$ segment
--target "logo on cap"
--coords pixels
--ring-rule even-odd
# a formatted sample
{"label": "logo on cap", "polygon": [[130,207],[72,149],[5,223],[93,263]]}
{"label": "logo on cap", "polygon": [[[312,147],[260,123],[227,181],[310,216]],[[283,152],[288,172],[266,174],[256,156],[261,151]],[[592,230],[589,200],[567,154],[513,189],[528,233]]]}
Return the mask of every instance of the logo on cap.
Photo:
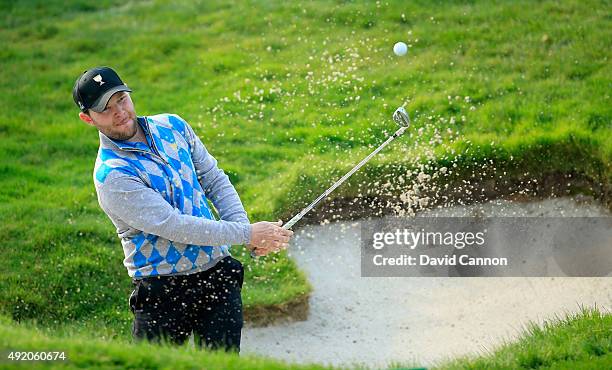
{"label": "logo on cap", "polygon": [[101,87],[105,82],[103,81],[102,80],[102,76],[99,74],[94,77],[93,76],[93,80],[99,83]]}

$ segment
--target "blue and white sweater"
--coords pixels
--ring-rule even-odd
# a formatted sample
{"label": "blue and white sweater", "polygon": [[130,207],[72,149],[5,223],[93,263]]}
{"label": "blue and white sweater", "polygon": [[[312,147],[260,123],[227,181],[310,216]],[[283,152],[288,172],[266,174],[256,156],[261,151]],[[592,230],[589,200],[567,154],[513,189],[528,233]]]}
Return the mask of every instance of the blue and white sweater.
{"label": "blue and white sweater", "polygon": [[[136,278],[161,275],[189,274],[209,269],[224,257],[230,255],[229,246],[233,244],[249,244],[251,227],[246,213],[237,193],[224,172],[217,167],[217,161],[208,152],[189,124],[177,115],[161,114],[137,118],[146,135],[148,144],[140,142],[115,141],[100,132],[100,146],[94,170],[94,181],[100,205],[115,226],[123,247],[125,256],[124,263],[130,276]],[[207,196],[218,210],[221,220],[216,220],[208,206]]]}

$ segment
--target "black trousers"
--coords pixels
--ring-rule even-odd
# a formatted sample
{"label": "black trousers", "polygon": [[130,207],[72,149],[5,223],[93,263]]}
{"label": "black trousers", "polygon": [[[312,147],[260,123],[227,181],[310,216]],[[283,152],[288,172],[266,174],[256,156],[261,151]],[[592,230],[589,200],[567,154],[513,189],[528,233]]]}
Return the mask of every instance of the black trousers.
{"label": "black trousers", "polygon": [[193,332],[196,346],[228,351],[239,352],[243,319],[241,293],[244,275],[243,265],[232,257],[225,257],[209,270],[189,275],[152,277],[134,280],[135,287],[129,299],[130,307],[134,315],[132,334],[136,340],[163,341],[182,345]]}

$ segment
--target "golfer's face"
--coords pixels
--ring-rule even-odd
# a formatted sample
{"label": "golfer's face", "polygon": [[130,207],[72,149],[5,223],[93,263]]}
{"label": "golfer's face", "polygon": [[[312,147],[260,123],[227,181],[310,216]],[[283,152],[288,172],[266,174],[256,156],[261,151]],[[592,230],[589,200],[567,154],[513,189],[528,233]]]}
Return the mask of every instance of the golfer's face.
{"label": "golfer's face", "polygon": [[132,101],[128,92],[117,92],[110,99],[104,111],[100,112],[96,112],[90,111],[90,116],[98,130],[110,138],[117,140],[130,140],[137,132],[137,124],[136,115]]}

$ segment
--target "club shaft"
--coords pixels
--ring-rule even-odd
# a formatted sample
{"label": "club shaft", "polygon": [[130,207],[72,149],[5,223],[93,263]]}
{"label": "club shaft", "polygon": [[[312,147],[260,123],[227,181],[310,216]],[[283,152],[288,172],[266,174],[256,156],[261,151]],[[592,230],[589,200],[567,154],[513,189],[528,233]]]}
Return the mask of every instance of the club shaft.
{"label": "club shaft", "polygon": [[321,201],[327,197],[332,192],[358,170],[374,156],[392,141],[399,136],[403,134],[407,127],[401,127],[383,143],[372,152],[342,177],[316,199],[290,220],[282,226],[284,227],[282,228],[289,229]]}

